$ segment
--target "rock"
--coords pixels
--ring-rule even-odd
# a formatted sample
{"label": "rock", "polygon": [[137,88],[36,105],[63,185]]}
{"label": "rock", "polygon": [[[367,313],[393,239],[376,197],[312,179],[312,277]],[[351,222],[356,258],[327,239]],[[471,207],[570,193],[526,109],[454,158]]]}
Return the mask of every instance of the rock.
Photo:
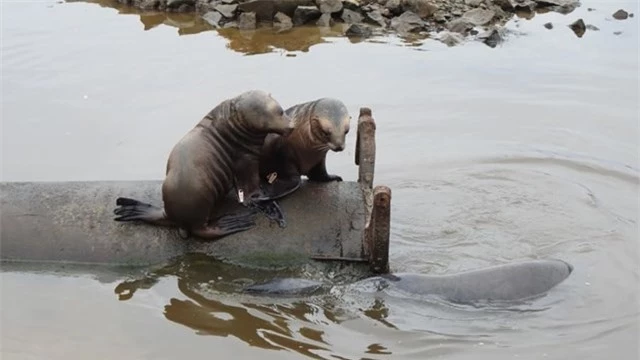
{"label": "rock", "polygon": [[237,2],[237,0],[221,0],[222,3],[227,4],[236,4]]}
{"label": "rock", "polygon": [[619,20],[624,20],[628,18],[628,14],[625,10],[621,9],[620,9],[617,11],[612,15],[614,19]]}
{"label": "rock", "polygon": [[406,11],[410,11],[418,15],[420,18],[425,19],[431,17],[439,8],[431,2],[427,0],[401,0],[402,10]]}
{"label": "rock", "polygon": [[239,5],[233,4],[229,5],[219,4],[214,7],[214,9],[220,13],[226,18],[233,18],[235,15],[236,10],[238,6]]}
{"label": "rock", "polygon": [[219,24],[222,18],[222,15],[216,11],[209,11],[202,16],[203,20],[204,20],[211,25],[217,28],[221,27],[220,26]]}
{"label": "rock", "polygon": [[196,11],[205,14],[208,12],[216,10],[213,8],[219,4],[217,1],[213,1],[210,3],[205,0],[206,1],[198,1],[196,4]]}
{"label": "rock", "polygon": [[579,38],[583,36],[586,30],[586,27],[584,22],[582,19],[578,19],[578,20],[571,24],[569,26]]}
{"label": "rock", "polygon": [[183,5],[194,6],[195,6],[195,0],[167,0],[166,3],[167,8],[177,8]]}
{"label": "rock", "polygon": [[596,10],[593,8],[589,8],[586,10],[590,12]]}
{"label": "rock", "polygon": [[360,13],[348,9],[344,9],[341,17],[344,22],[348,24],[362,23],[361,22],[363,21],[363,17]]}
{"label": "rock", "polygon": [[634,14],[633,13],[629,13],[628,17],[629,15],[629,18],[633,18],[634,16]]}
{"label": "rock", "polygon": [[478,8],[466,12],[462,17],[462,19],[471,24],[479,26],[484,25],[490,22],[495,16],[495,12],[491,10],[486,10]]}
{"label": "rock", "polygon": [[579,5],[579,1],[577,0],[533,0],[540,5],[547,6],[551,6],[570,7],[575,7]]}
{"label": "rock", "polygon": [[495,48],[502,40],[502,38],[499,32],[496,28],[487,31],[479,35],[478,35],[477,39],[481,41],[487,45],[492,48]]}
{"label": "rock", "polygon": [[385,7],[392,15],[397,16],[403,13],[402,8],[400,1],[401,0],[388,0],[385,5]]}
{"label": "rock", "polygon": [[463,11],[459,9],[455,9],[451,11],[451,14],[458,17],[463,15]]}
{"label": "rock", "polygon": [[237,11],[248,12],[252,12],[256,14],[256,19],[259,21],[272,21],[275,12],[274,1],[270,0],[254,0],[238,4]]}
{"label": "rock", "polygon": [[249,1],[238,3],[238,11],[247,12],[255,12],[256,14],[257,21],[272,21],[277,12],[281,12],[290,17],[293,17],[295,10],[298,6],[314,6],[315,4],[314,0],[249,0]]}
{"label": "rock", "polygon": [[423,29],[426,25],[422,19],[416,14],[410,11],[405,11],[401,16],[391,19],[390,27],[394,30],[400,33],[407,33],[419,31]]}
{"label": "rock", "polygon": [[513,8],[513,11],[519,10],[531,12],[537,7],[537,5],[534,1],[528,0],[515,0],[512,4]]}
{"label": "rock", "polygon": [[320,27],[329,27],[333,25],[333,20],[330,13],[323,13],[318,20],[317,19],[316,25]]}
{"label": "rock", "polygon": [[379,10],[375,10],[365,14],[365,21],[374,25],[380,26],[381,27],[385,27],[387,26],[387,22],[385,18],[384,18]]}
{"label": "rock", "polygon": [[434,21],[441,23],[443,23],[447,21],[451,16],[445,12],[443,11],[437,11],[433,16]]}
{"label": "rock", "polygon": [[437,40],[438,40],[443,43],[450,47],[457,45],[463,42],[464,38],[461,34],[448,31],[443,31],[438,34]]}
{"label": "rock", "polygon": [[593,31],[597,31],[601,30],[597,27],[591,24],[587,24],[589,25],[586,25],[586,29]]}
{"label": "rock", "polygon": [[319,9],[321,13],[326,14],[324,13],[329,13],[329,14],[338,12],[342,10],[343,9],[343,5],[341,0],[316,0],[316,4]]}
{"label": "rock", "polygon": [[465,4],[469,6],[476,7],[480,6],[484,1],[485,0],[465,0]]}
{"label": "rock", "polygon": [[510,0],[493,0],[493,4],[494,4],[501,8],[503,11],[512,12],[515,10],[513,5]]}
{"label": "rock", "polygon": [[321,15],[320,10],[315,6],[298,6],[295,10],[292,20],[294,26],[298,26],[306,24],[317,20]]}
{"label": "rock", "polygon": [[447,24],[447,29],[452,32],[460,33],[461,34],[465,34],[465,33],[473,28],[473,24],[472,24],[468,22],[464,19],[460,18],[452,21]]}
{"label": "rock", "polygon": [[158,0],[144,0],[138,7],[142,10],[153,10],[158,8],[160,3],[160,1]]}
{"label": "rock", "polygon": [[274,17],[273,21],[273,25],[277,32],[283,32],[289,30],[293,27],[293,24],[291,18],[285,14],[281,12],[278,12]]}
{"label": "rock", "polygon": [[342,0],[342,4],[344,9],[347,9],[351,10],[356,11],[360,9],[360,1],[358,0]]}
{"label": "rock", "polygon": [[621,35],[622,33],[622,31],[616,31],[612,33],[615,35]]}
{"label": "rock", "polygon": [[238,28],[241,30],[254,30],[256,27],[256,14],[253,12],[242,12],[238,17]]}
{"label": "rock", "polygon": [[348,37],[356,37],[365,38],[371,36],[372,32],[371,30],[368,26],[361,24],[351,24],[347,30],[346,31],[345,35]]}
{"label": "rock", "polygon": [[547,23],[546,24],[545,22],[544,27],[548,29],[552,29],[553,28],[553,24],[550,22]]}
{"label": "rock", "polygon": [[238,26],[237,22],[236,21],[232,21],[230,22],[224,23],[223,28],[237,28]]}

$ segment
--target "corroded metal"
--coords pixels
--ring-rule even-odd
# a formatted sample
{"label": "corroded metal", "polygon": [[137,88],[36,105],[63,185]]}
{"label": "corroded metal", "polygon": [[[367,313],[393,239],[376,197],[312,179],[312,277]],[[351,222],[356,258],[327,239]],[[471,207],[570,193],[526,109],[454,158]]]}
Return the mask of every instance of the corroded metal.
{"label": "corroded metal", "polygon": [[360,109],[360,113],[358,121],[355,158],[355,164],[359,166],[358,173],[358,182],[365,188],[371,189],[373,185],[375,166],[375,155],[376,151],[375,136],[376,126],[373,118],[371,109],[364,107]]}

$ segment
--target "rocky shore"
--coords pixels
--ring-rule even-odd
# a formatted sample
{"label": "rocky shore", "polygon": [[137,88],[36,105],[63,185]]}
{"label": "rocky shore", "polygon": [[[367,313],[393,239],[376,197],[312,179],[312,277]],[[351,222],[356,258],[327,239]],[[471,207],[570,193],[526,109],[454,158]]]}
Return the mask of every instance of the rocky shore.
{"label": "rocky shore", "polygon": [[554,11],[567,14],[580,5],[578,0],[116,0],[120,3],[132,6],[143,11],[196,12],[210,25],[217,28],[237,28],[241,30],[250,30],[263,26],[272,26],[276,32],[285,32],[296,26],[308,26],[329,27],[339,23],[344,24],[344,34],[349,37],[366,38],[378,33],[395,32],[401,36],[418,35],[433,37],[450,46],[457,44],[471,34],[491,47],[495,46],[502,40],[500,27],[516,14],[526,17],[526,13]]}

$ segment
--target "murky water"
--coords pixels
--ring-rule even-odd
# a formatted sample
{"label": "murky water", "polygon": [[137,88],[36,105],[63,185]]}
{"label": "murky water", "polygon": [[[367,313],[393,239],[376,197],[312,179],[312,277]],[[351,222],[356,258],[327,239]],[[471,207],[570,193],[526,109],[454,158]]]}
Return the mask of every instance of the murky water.
{"label": "murky water", "polygon": [[[2,180],[162,179],[166,158],[173,144],[221,99],[251,88],[267,89],[285,106],[324,96],[342,98],[356,118],[360,106],[370,106],[378,125],[376,181],[393,189],[391,266],[393,271],[447,273],[524,259],[561,258],[576,266],[571,276],[545,297],[514,311],[458,307],[388,295],[378,297],[342,289],[332,296],[304,300],[245,298],[225,290],[233,279],[252,276],[203,259],[187,259],[146,279],[124,282],[129,276],[115,273],[96,278],[79,272],[68,274],[15,270],[2,272],[2,359],[85,359],[92,358],[169,359],[203,357],[239,358],[416,359],[431,358],[480,359],[569,359],[637,358],[639,330],[639,163],[638,16],[619,22],[609,16],[620,7],[638,13],[638,4],[589,1],[570,15],[548,13],[511,21],[509,41],[494,49],[477,42],[454,48],[430,40],[408,43],[393,37],[355,44],[330,32],[301,28],[290,37],[273,37],[265,30],[251,38],[231,31],[220,34],[188,16],[155,14],[142,16],[82,2],[2,0]],[[347,152],[329,155],[328,168],[348,180],[356,180],[353,152],[356,132],[349,133]],[[565,26],[581,17],[601,29],[578,37]],[[554,22],[552,31],[541,25]]]}

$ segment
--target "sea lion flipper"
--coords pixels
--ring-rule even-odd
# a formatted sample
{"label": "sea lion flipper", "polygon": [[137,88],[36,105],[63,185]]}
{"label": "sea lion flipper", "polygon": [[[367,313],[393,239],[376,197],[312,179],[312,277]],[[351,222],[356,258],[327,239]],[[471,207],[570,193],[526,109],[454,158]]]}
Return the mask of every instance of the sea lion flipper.
{"label": "sea lion flipper", "polygon": [[115,215],[119,215],[114,220],[119,222],[130,221],[141,221],[161,225],[173,225],[167,220],[162,208],[130,198],[119,197],[116,201],[117,206],[113,211]]}
{"label": "sea lion flipper", "polygon": [[255,225],[254,217],[256,212],[252,210],[238,214],[225,215],[216,219],[208,226],[196,229],[191,229],[193,234],[199,237],[213,239],[239,232],[248,230],[254,227]]}
{"label": "sea lion flipper", "polygon": [[261,185],[261,193],[254,198],[254,201],[263,201],[274,200],[279,199],[288,195],[294,192],[300,187],[302,182],[300,176],[293,176],[295,177],[284,179],[279,179],[275,181],[271,184],[263,183]]}
{"label": "sea lion flipper", "polygon": [[286,228],[286,222],[284,214],[278,203],[274,200],[258,201],[254,201],[249,202],[249,206],[259,211],[264,214],[267,218],[271,220],[276,221],[281,228]]}
{"label": "sea lion flipper", "polygon": [[309,170],[308,177],[310,181],[320,182],[343,181],[342,177],[336,175],[328,174],[326,167],[326,159],[322,159],[319,163]]}

